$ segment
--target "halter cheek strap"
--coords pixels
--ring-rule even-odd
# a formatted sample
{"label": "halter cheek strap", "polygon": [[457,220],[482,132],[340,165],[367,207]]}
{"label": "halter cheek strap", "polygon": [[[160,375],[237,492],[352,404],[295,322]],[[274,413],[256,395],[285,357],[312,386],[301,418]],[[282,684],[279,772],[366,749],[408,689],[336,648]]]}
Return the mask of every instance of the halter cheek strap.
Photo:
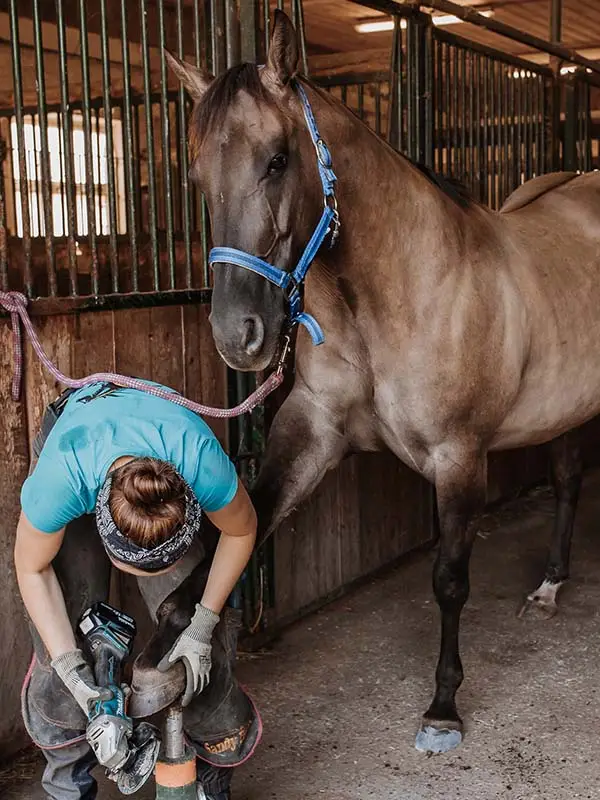
{"label": "halter cheek strap", "polygon": [[288,304],[288,314],[291,325],[300,324],[307,329],[315,346],[324,342],[324,333],[315,318],[303,310],[303,285],[306,275],[320,248],[329,236],[328,247],[333,247],[339,235],[340,223],[335,192],[336,175],[333,170],[331,154],[326,144],[320,135],[309,100],[301,84],[297,82],[296,87],[301,102],[305,120],[317,155],[317,164],[323,190],[324,202],[324,209],[319,222],[295,268],[289,272],[267,262],[254,255],[230,247],[217,247],[212,249],[209,255],[209,264],[227,263],[238,266],[260,275],[281,289]]}

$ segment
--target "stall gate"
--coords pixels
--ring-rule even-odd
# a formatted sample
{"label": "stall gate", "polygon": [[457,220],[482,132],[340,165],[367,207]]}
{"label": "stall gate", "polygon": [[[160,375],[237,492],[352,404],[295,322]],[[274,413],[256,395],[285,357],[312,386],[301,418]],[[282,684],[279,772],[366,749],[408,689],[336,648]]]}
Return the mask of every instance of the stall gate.
{"label": "stall gate", "polygon": [[[302,0],[198,0],[76,1],[8,0],[8,13],[0,13],[10,44],[12,80],[0,100],[0,289],[24,291],[46,350],[64,372],[77,376],[110,369],[163,382],[196,400],[215,405],[232,404],[253,389],[257,377],[228,372],[215,351],[208,322],[211,285],[208,264],[207,212],[202,196],[189,184],[186,126],[190,103],[165,66],[164,47],[216,74],[241,60],[264,61],[272,10],[285,5],[300,31],[302,62],[309,71]],[[587,169],[592,164],[589,75],[569,75],[559,91],[567,114],[551,116],[557,85],[552,73],[433,29],[425,15],[407,11],[397,18],[389,72],[319,80],[407,155],[467,182],[477,197],[498,207],[510,188],[559,162]],[[432,488],[388,454],[355,456],[345,461],[253,560],[240,589],[246,626],[251,633],[274,629],[434,537],[435,520]],[[0,565],[6,578],[0,591],[4,621],[0,629],[0,759],[23,744],[17,692],[29,655],[25,625],[12,570],[12,543],[19,510],[19,488],[28,471],[30,446],[43,409],[59,390],[26,346],[25,387],[20,404],[10,398],[11,338],[6,322],[0,323],[1,400],[0,451],[4,479],[0,485],[3,512]],[[250,484],[256,473],[269,421],[283,393],[265,408],[230,424],[214,423],[215,431]],[[490,494],[494,499],[545,478],[546,462],[539,450],[507,455],[492,464]],[[124,605],[139,609],[135,585],[125,580],[116,585]]]}

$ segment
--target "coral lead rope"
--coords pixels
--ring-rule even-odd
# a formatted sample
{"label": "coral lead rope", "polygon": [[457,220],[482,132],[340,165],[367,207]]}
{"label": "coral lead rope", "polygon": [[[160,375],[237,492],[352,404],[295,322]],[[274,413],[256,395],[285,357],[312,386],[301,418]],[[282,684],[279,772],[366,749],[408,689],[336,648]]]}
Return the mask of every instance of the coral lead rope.
{"label": "coral lead rope", "polygon": [[321,137],[307,96],[301,84],[297,82],[296,87],[302,106],[305,119],[317,156],[317,164],[324,194],[324,210],[317,226],[296,267],[290,272],[273,265],[254,255],[230,247],[217,247],[212,249],[209,255],[210,266],[220,263],[235,265],[256,273],[281,288],[288,303],[289,320],[292,325],[301,324],[307,329],[314,344],[319,346],[324,340],[323,332],[317,321],[309,314],[303,311],[302,287],[307,273],[318,251],[329,236],[329,248],[333,247],[339,235],[340,223],[335,192],[336,177],[332,167],[331,153]]}

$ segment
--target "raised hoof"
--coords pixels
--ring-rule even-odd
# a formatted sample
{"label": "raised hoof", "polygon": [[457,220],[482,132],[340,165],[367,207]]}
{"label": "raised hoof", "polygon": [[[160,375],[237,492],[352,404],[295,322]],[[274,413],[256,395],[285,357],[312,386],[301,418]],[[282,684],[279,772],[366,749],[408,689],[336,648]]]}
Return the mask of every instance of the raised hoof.
{"label": "raised hoof", "polygon": [[422,752],[433,753],[442,753],[447,752],[457,747],[461,744],[463,738],[460,723],[445,722],[433,724],[425,720],[417,734],[415,744],[416,749]]}

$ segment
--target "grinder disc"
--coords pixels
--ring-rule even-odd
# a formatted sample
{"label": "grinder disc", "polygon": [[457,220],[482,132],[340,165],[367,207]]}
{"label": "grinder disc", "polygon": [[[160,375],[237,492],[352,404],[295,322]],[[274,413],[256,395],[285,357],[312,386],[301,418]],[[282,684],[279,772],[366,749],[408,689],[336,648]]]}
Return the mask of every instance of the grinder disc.
{"label": "grinder disc", "polygon": [[132,795],[141,788],[153,773],[158,758],[160,747],[160,734],[156,727],[146,722],[141,722],[135,727],[130,740],[131,752],[127,762],[116,774],[114,779],[120,792],[125,795]]}

